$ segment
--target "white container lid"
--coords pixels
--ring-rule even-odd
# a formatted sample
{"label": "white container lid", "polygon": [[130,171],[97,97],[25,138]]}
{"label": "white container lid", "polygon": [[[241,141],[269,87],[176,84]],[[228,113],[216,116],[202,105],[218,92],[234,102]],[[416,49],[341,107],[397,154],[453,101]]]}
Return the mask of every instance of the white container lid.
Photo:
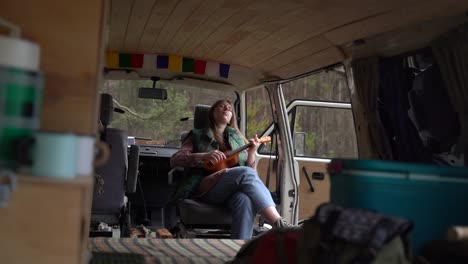
{"label": "white container lid", "polygon": [[38,44],[29,41],[14,37],[4,36],[0,35],[0,66],[14,67],[19,68],[24,70],[39,71],[40,57],[40,48]]}

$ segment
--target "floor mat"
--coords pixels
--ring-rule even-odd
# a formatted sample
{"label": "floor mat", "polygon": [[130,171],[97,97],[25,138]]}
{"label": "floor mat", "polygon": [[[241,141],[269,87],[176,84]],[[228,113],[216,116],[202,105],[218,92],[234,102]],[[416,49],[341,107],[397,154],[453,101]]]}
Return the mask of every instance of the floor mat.
{"label": "floor mat", "polygon": [[177,239],[131,238],[90,238],[89,250],[93,252],[124,253],[131,253],[144,255],[145,263],[220,263],[225,263],[230,261],[234,258],[238,251],[245,242],[244,240],[221,239]]}

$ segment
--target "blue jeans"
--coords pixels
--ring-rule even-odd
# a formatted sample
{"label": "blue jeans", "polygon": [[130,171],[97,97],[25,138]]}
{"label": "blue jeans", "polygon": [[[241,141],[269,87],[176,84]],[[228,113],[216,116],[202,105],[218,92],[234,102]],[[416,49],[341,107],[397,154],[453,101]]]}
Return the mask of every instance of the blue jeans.
{"label": "blue jeans", "polygon": [[255,217],[257,213],[269,206],[275,205],[270,192],[258,176],[256,170],[245,166],[229,168],[221,179],[216,184],[213,188],[199,198],[202,201],[211,204],[228,206],[232,211],[231,239],[250,239],[252,235]]}

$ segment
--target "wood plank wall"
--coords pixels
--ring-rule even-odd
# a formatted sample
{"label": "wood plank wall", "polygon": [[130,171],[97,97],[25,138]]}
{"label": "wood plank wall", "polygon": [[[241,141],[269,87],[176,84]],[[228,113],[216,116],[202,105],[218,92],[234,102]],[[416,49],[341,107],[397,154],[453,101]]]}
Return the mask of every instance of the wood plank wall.
{"label": "wood plank wall", "polygon": [[16,0],[14,1],[5,1],[1,4],[0,13],[1,17],[20,26],[25,37],[39,44],[41,48],[41,62],[40,67],[45,75],[44,95],[41,119],[41,129],[52,131],[94,134],[97,128],[98,84],[100,79],[103,57],[103,30],[102,25],[104,1],[86,0],[81,1],[27,0]]}
{"label": "wood plank wall", "polygon": [[[39,44],[41,48],[41,59],[40,68],[44,75],[44,93],[40,121],[40,130],[96,135],[99,103],[98,90],[102,78],[105,44],[105,29],[108,6],[110,2],[106,0],[59,1],[49,0],[7,0],[0,3],[0,17],[20,26],[22,30],[22,36]],[[88,263],[87,248],[93,181],[91,177],[69,181],[62,181],[26,176],[20,176],[18,187],[12,194],[10,202],[6,208],[0,208],[0,222],[1,232],[0,255],[3,263]]]}

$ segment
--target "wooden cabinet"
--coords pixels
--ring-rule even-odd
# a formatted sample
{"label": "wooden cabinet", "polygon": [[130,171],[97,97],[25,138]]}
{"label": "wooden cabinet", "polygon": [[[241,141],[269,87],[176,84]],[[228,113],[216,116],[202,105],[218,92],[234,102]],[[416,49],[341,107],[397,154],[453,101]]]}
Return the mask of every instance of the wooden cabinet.
{"label": "wooden cabinet", "polygon": [[17,190],[13,193],[7,207],[0,209],[0,254],[2,263],[85,263],[87,256],[87,241],[92,191],[92,177],[80,177],[74,180],[56,180],[27,176],[20,176]]}
{"label": "wooden cabinet", "polygon": [[[40,68],[44,75],[44,93],[41,111],[40,129],[49,131],[78,133],[91,135],[97,133],[97,123],[99,102],[98,87],[101,81],[104,58],[106,11],[109,6],[108,1],[102,0],[61,1],[49,0],[5,0],[0,6],[0,17],[19,26],[22,32],[22,37],[38,43],[41,48],[41,59]],[[0,263],[87,263],[86,253],[93,183],[93,177],[89,176],[72,180],[64,181],[28,176],[20,176],[17,190],[13,192],[7,208],[0,208]]]}
{"label": "wooden cabinet", "polygon": [[44,94],[41,112],[41,129],[50,131],[67,132],[74,132],[84,134],[92,134],[96,132],[99,101],[98,92],[98,86],[102,79],[104,60],[104,47],[107,1],[87,0],[78,1],[66,0],[62,1],[46,0],[4,0],[0,6],[0,17],[20,26],[23,38],[36,42],[41,48],[40,68],[44,75]]}

